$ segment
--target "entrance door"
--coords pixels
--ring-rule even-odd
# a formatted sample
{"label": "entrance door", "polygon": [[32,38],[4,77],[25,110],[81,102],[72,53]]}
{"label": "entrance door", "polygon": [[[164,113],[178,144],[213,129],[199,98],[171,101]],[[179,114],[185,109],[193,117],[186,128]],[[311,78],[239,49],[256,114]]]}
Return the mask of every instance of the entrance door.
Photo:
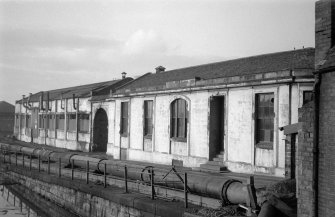
{"label": "entrance door", "polygon": [[108,135],[108,118],[106,113],[104,109],[101,108],[97,110],[94,120],[93,133],[93,141],[92,152],[105,152],[107,151]]}
{"label": "entrance door", "polygon": [[224,96],[215,96],[210,98],[210,109],[209,128],[210,132],[209,133],[209,160],[211,160],[219,154],[220,154],[220,152],[224,150],[224,113],[225,108],[224,103]]}

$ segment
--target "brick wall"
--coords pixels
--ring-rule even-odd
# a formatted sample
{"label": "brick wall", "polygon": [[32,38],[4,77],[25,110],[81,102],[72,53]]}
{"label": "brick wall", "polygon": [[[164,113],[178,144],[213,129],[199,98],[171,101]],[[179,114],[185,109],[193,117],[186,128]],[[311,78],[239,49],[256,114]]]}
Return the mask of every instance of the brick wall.
{"label": "brick wall", "polygon": [[299,110],[299,122],[302,122],[302,130],[298,132],[298,137],[299,145],[298,143],[297,164],[298,169],[297,174],[297,182],[298,190],[297,188],[298,206],[298,217],[314,217],[314,206],[313,175],[313,154],[312,150],[313,146],[313,123],[314,119],[313,106],[313,102],[310,103],[306,104],[301,108]]}
{"label": "brick wall", "polygon": [[321,75],[320,97],[319,116],[320,124],[319,133],[319,216],[325,217],[329,216],[335,216],[335,70],[334,72],[326,73]]}

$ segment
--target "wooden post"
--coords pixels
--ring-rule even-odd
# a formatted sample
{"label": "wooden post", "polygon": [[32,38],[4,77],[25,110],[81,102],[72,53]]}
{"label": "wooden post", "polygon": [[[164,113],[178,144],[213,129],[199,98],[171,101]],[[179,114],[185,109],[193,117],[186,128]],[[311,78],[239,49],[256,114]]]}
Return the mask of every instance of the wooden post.
{"label": "wooden post", "polygon": [[254,177],[252,176],[251,175],[247,181],[247,186],[248,196],[247,205],[251,207],[254,210],[258,209],[257,208],[257,202],[256,191],[254,185]]}
{"label": "wooden post", "polygon": [[108,187],[107,186],[107,182],[106,169],[107,167],[105,162],[104,164],[104,188]]}
{"label": "wooden post", "polygon": [[128,193],[128,179],[127,181],[128,177],[127,178],[128,174],[127,171],[127,167],[125,164],[124,171],[125,187],[125,192]]}
{"label": "wooden post", "polygon": [[86,184],[90,183],[89,182],[89,161],[87,161],[86,168]]}
{"label": "wooden post", "polygon": [[23,169],[25,166],[24,157],[24,153],[22,153],[22,163]]}
{"label": "wooden post", "polygon": [[188,192],[187,187],[187,174],[185,171],[184,178],[184,196],[185,208],[188,208],[188,194],[187,190]]}
{"label": "wooden post", "polygon": [[74,178],[74,159],[72,159],[71,168],[71,180],[75,179]]}
{"label": "wooden post", "polygon": [[154,172],[153,167],[150,172],[151,174],[151,199],[154,200],[155,199],[155,195],[154,182]]}
{"label": "wooden post", "polygon": [[30,154],[29,168],[29,170],[32,170],[32,154]]}
{"label": "wooden post", "polygon": [[40,173],[41,169],[41,159],[39,154],[38,156],[38,170]]}
{"label": "wooden post", "polygon": [[48,168],[47,171],[49,175],[50,173],[50,156],[48,156]]}
{"label": "wooden post", "polygon": [[17,167],[17,152],[15,152],[15,164]]}
{"label": "wooden post", "polygon": [[59,158],[59,177],[61,177],[61,158]]}

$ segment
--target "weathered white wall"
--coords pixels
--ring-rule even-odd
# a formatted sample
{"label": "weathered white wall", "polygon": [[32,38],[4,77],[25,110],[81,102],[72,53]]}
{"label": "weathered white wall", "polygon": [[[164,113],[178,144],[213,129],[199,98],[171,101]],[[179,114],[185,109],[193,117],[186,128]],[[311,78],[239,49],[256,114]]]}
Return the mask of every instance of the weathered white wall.
{"label": "weathered white wall", "polygon": [[228,141],[227,160],[230,161],[250,163],[251,165],[253,158],[252,154],[253,152],[253,142],[252,135],[253,121],[252,117],[253,111],[253,93],[251,88],[244,89],[229,90],[228,95],[228,116],[227,114],[228,122],[228,135],[227,133]]}

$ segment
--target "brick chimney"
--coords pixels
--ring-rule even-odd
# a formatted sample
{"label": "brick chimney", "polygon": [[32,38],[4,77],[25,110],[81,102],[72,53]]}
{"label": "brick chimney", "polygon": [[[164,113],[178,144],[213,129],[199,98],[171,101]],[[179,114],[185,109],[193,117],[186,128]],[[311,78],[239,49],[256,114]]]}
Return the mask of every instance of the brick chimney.
{"label": "brick chimney", "polygon": [[156,74],[160,73],[165,71],[166,68],[162,66],[159,66],[155,68],[156,70]]}
{"label": "brick chimney", "polygon": [[329,49],[334,46],[335,42],[335,0],[321,0],[316,2],[315,15],[315,66],[317,70],[323,63]]}
{"label": "brick chimney", "polygon": [[127,72],[126,74],[126,72],[122,72],[121,75],[122,75],[122,79],[125,79],[126,77]]}

